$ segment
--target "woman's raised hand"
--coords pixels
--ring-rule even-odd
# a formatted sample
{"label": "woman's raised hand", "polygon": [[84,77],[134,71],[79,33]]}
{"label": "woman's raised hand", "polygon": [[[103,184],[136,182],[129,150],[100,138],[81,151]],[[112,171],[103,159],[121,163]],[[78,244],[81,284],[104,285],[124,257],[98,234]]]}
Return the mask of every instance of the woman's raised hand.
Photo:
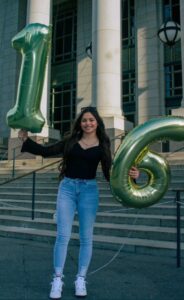
{"label": "woman's raised hand", "polygon": [[21,130],[20,129],[18,133],[18,137],[21,141],[25,142],[27,140],[28,136],[28,132],[26,130],[22,129]]}
{"label": "woman's raised hand", "polygon": [[130,171],[129,172],[129,176],[134,179],[137,179],[138,178],[140,174],[139,170],[135,167],[131,167]]}

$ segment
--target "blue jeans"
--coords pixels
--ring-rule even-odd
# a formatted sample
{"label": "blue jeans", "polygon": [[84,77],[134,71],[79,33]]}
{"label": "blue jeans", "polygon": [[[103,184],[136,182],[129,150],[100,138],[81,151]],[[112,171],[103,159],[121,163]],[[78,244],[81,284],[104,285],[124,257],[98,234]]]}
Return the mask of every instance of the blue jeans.
{"label": "blue jeans", "polygon": [[79,227],[80,247],[79,252],[78,275],[81,276],[86,276],[87,271],[91,260],[92,253],[93,233],[93,229],[97,211],[99,200],[99,194],[96,179],[87,180],[85,179],[72,179],[65,177],[61,182],[59,186],[58,194],[57,199],[57,235],[55,244],[54,249],[54,267],[56,275],[62,275],[66,258],[68,244],[71,236],[73,219],[76,211],[78,212],[79,223]]}

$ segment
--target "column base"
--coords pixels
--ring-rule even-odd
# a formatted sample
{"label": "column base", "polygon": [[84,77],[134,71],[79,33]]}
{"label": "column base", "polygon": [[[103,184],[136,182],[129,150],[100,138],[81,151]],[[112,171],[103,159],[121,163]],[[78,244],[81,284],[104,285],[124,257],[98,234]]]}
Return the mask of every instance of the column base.
{"label": "column base", "polygon": [[[169,141],[169,151],[172,152],[177,151],[175,150],[179,151],[177,150],[181,151],[179,150],[180,148],[183,153],[184,149],[184,143],[183,141],[179,142],[175,141]],[[181,108],[173,109],[172,108],[171,115],[173,116],[184,117],[184,107],[179,107]]]}
{"label": "column base", "polygon": [[[15,158],[18,157],[18,159],[25,159],[29,158],[31,159],[36,158],[36,156],[32,154],[28,153],[22,153],[20,152],[22,144],[22,143],[18,138],[18,133],[19,129],[11,129],[11,132],[8,144],[8,159],[11,160],[15,155]],[[29,133],[29,137],[33,139],[35,141],[41,144],[56,142],[56,141],[60,140],[60,134],[59,130],[53,129],[46,125],[47,126],[44,126],[41,132],[42,133],[32,134],[34,133]],[[40,159],[42,159],[41,156]]]}
{"label": "column base", "polygon": [[129,121],[123,116],[113,116],[109,117],[103,117],[103,119],[107,133],[111,141],[111,149],[113,154],[117,149],[121,143],[124,137],[129,131],[133,129],[133,123],[132,123]]}

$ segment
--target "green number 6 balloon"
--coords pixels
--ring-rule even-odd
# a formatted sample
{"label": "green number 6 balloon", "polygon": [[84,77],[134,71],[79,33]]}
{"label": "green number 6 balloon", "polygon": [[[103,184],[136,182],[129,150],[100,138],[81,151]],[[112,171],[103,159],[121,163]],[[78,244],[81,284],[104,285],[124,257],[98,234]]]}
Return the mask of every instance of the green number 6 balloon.
{"label": "green number 6 balloon", "polygon": [[52,27],[37,23],[33,23],[29,24],[12,39],[12,46],[18,51],[22,54],[22,61],[19,79],[16,102],[14,107],[7,113],[7,123],[9,127],[14,128],[21,128],[34,133],[40,133],[45,122],[44,118],[41,113],[40,108],[40,104],[45,74],[47,59],[51,41],[51,28]]}
{"label": "green number 6 balloon", "polygon": [[[168,189],[170,177],[170,169],[168,163],[160,155],[149,150],[148,146],[155,141],[163,139],[166,140],[170,139],[176,141],[184,140],[184,118],[180,117],[169,116],[151,120],[133,129],[125,138],[123,142],[120,146],[114,158],[111,170],[110,182],[111,190],[116,199],[123,204],[130,207],[139,208],[147,207],[159,201]],[[128,174],[130,169],[134,165],[148,174],[148,180],[143,186],[139,186],[135,183],[133,181]]]}

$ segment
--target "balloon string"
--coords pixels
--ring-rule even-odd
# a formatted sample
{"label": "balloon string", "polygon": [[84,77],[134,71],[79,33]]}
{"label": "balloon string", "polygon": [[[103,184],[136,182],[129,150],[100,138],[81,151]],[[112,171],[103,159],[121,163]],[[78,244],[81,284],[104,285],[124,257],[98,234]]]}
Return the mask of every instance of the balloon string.
{"label": "balloon string", "polygon": [[[24,209],[28,208],[23,206],[17,205],[15,205],[7,203],[7,201],[5,200],[0,200],[0,204],[2,204],[4,208],[5,207],[8,206],[6,207],[21,208],[26,208]],[[122,209],[118,209],[107,211],[102,211],[100,212],[107,213],[116,212],[135,210],[135,208],[120,208]],[[174,201],[172,200],[159,204],[155,205],[152,205],[152,207],[155,206],[153,207],[158,207],[163,205],[164,204],[172,203]],[[182,204],[182,202],[177,202],[180,203]]]}
{"label": "balloon string", "polygon": [[[125,246],[125,242],[123,242],[120,246],[119,248],[109,261],[100,267],[90,272],[89,272],[88,276],[94,275],[96,273],[100,271],[110,265],[118,256],[124,247]],[[159,207],[163,205],[163,204],[167,204],[172,202],[173,204],[173,200],[171,200],[160,204],[154,205],[152,206],[157,207]],[[125,211],[134,209],[136,208],[129,208],[127,209],[123,209],[108,211],[106,211],[106,213],[116,211],[120,211],[125,210]],[[137,209],[137,215],[133,222],[131,226],[135,225],[137,221],[140,210],[138,211]],[[9,204],[6,203],[7,206],[17,208],[25,208],[27,207],[17,206]],[[133,232],[133,230],[129,231],[127,238],[130,238]],[[73,257],[69,251],[69,253],[70,257],[72,258],[75,263],[76,263],[75,259]],[[5,200],[1,200],[0,203],[4,204]],[[48,238],[47,240],[48,244],[52,244],[51,243]],[[184,204],[181,201],[177,203]],[[182,206],[184,206],[183,204]]]}
{"label": "balloon string", "polygon": [[28,207],[20,206],[16,205],[18,206],[6,203],[6,200],[2,200],[1,199],[0,204],[2,204],[2,207],[6,207],[7,205],[7,207],[18,208],[25,208],[25,209]]}
{"label": "balloon string", "polygon": [[[124,248],[125,244],[125,242],[123,242],[117,251],[109,261],[100,267],[88,273],[88,276],[90,276],[105,268],[111,264],[118,256],[123,248]],[[131,224],[134,225],[135,225],[137,221],[139,212],[137,212],[137,217],[135,218],[133,223]],[[129,231],[127,238],[130,238],[132,234],[133,230],[131,231]]]}
{"label": "balloon string", "polygon": [[183,202],[179,201],[176,201],[176,203],[179,203],[183,208],[184,206]]}
{"label": "balloon string", "polygon": [[[125,242],[123,242],[117,251],[111,259],[106,263],[102,266],[93,271],[91,271],[88,275],[88,276],[92,275],[108,266],[109,265],[117,258],[121,251],[124,247],[125,246]],[[157,203],[157,205],[153,205],[154,207],[158,207],[164,204],[167,204],[173,202],[172,200],[170,201],[168,201],[158,205]],[[137,221],[139,212],[137,212],[137,215],[132,224],[133,225],[135,225]],[[127,237],[128,238],[130,238],[132,234],[133,230],[131,231],[129,231],[129,233]]]}
{"label": "balloon string", "polygon": [[[103,211],[104,213],[108,213],[122,211],[127,211],[134,210],[137,208],[123,208],[119,209],[116,209],[107,211]],[[152,205],[152,207],[159,207],[163,205],[164,203],[164,205],[170,203],[174,202],[172,201],[174,200],[168,200],[170,201],[166,201],[159,204]]]}
{"label": "balloon string", "polygon": [[[120,246],[119,248],[109,261],[100,267],[96,269],[95,270],[88,273],[88,276],[90,276],[105,268],[111,264],[118,256],[123,248],[124,248],[125,244],[125,242],[123,242]],[[173,204],[173,201],[171,200],[166,202],[165,202],[161,204],[153,205],[156,207],[158,207],[162,205],[163,204],[167,204],[172,202]],[[140,210],[138,212],[137,210],[137,215],[133,222],[131,226],[136,224]],[[127,238],[130,238],[133,232],[133,230],[131,230],[128,235]],[[130,208],[128,209],[123,209],[126,210],[131,210],[136,208]],[[71,254],[70,255],[74,262],[75,260]],[[121,208],[120,210],[122,210]]]}

